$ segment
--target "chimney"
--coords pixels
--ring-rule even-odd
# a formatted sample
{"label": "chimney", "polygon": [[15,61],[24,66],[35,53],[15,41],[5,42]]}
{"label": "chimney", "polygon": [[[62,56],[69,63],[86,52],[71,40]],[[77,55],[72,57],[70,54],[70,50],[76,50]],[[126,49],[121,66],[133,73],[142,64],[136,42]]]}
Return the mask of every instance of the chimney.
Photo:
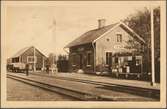
{"label": "chimney", "polygon": [[107,20],[103,19],[99,19],[98,22],[98,27],[99,29],[105,26],[105,21]]}

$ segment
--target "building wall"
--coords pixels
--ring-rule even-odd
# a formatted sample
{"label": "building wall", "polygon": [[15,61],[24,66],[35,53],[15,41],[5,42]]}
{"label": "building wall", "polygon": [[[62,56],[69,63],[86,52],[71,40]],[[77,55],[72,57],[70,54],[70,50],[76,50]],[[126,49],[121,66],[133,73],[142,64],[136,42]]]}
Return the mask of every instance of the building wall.
{"label": "building wall", "polygon": [[[36,67],[37,70],[41,70],[41,69],[43,66],[43,57],[46,61],[46,57],[45,57],[37,50],[35,50],[35,54],[37,58]],[[34,48],[33,47],[29,49],[24,53],[20,56],[21,62],[26,63],[27,63],[27,57],[30,56],[34,56]],[[33,63],[29,63],[29,64],[33,66]]]}
{"label": "building wall", "polygon": [[7,64],[11,64],[12,63],[12,59],[10,58],[7,59]]}
{"label": "building wall", "polygon": [[[94,60],[93,60],[94,58],[93,53],[94,55],[93,50],[93,48],[91,44],[83,44],[85,45],[81,45],[73,47],[70,48],[69,61],[69,68],[70,72],[75,72],[79,70],[77,69],[81,69],[85,72],[93,72]],[[90,53],[90,65],[87,65],[87,58],[88,60],[87,54]],[[80,57],[82,54],[82,59],[80,63]],[[80,65],[82,64],[82,68],[79,67],[81,67]]]}
{"label": "building wall", "polygon": [[[97,40],[96,43],[96,66],[102,65],[106,63],[106,52],[112,52],[113,54],[116,53],[121,53],[130,52],[134,51],[132,49],[130,50],[124,47],[128,46],[128,43],[126,43],[130,40],[133,40],[141,46],[139,42],[122,28],[123,27],[118,26],[118,27],[114,29],[102,37]],[[118,42],[117,43],[117,38],[116,34],[118,33],[121,33],[122,35],[122,43]]]}

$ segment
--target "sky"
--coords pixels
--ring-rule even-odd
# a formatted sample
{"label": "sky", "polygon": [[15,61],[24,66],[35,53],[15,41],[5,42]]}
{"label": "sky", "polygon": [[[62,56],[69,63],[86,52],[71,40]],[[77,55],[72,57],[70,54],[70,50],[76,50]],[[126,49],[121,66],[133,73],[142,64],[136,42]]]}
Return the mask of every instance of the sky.
{"label": "sky", "polygon": [[24,47],[30,46],[34,46],[47,56],[50,53],[63,54],[67,54],[63,49],[67,44],[87,31],[98,28],[98,19],[102,19],[102,18],[106,19],[106,25],[118,22],[124,19],[130,15],[135,13],[137,10],[141,10],[145,7],[150,7],[150,1],[129,1],[124,2],[108,1],[104,2],[98,1],[94,1],[90,2],[86,1],[71,1],[67,2],[68,1],[61,2],[59,1],[46,4],[48,3],[33,3],[35,2],[27,3],[18,3],[8,5],[5,9],[5,45],[7,49],[7,57],[11,57],[13,55],[18,51]]}

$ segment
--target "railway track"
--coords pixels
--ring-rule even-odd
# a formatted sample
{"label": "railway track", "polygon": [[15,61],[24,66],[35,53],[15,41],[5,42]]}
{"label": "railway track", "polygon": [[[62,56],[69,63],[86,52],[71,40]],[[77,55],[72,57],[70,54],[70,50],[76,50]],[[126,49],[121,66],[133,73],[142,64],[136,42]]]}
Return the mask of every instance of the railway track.
{"label": "railway track", "polygon": [[61,94],[67,96],[69,96],[76,99],[80,101],[113,101],[113,99],[111,98],[105,98],[97,95],[89,94],[91,93],[86,93],[70,89],[54,85],[47,84],[43,82],[38,81],[26,78],[13,75],[7,74],[7,77],[21,82],[37,87],[50,91]]}
{"label": "railway track", "polygon": [[[160,98],[160,90],[154,89],[150,89],[138,87],[130,86],[121,85],[109,83],[100,82],[96,81],[88,80],[79,79],[66,77],[60,77],[45,75],[45,76],[46,77],[58,79],[63,80],[78,82],[89,84],[98,85],[103,86],[104,89],[112,90],[122,92],[128,93],[141,96],[153,98],[159,100]],[[43,76],[44,76],[44,75],[40,74],[37,74],[31,73],[32,75]]]}

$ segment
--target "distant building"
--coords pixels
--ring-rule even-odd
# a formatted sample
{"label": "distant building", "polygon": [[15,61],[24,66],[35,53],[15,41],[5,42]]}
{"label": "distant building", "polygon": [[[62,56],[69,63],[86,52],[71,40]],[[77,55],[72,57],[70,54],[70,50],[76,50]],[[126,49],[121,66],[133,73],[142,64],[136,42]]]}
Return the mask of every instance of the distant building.
{"label": "distant building", "polygon": [[142,70],[142,56],[139,52],[139,54],[134,54],[135,50],[136,52],[136,47],[134,45],[129,43],[130,41],[133,43],[137,44],[137,50],[141,49],[141,52],[144,48],[145,41],[137,34],[131,29],[128,26],[121,22],[105,26],[105,19],[100,19],[99,21],[98,19],[99,25],[98,29],[91,30],[85,33],[67,45],[65,48],[69,48],[69,61],[70,65],[69,66],[69,70],[73,72],[74,71],[82,70],[85,72],[103,72],[107,71],[108,72],[122,72],[126,73],[126,72],[130,73],[131,72],[136,73],[140,73]]}
{"label": "distant building", "polygon": [[29,64],[29,70],[34,70],[32,71],[36,70],[34,71],[39,70],[41,70],[45,68],[45,62],[47,58],[47,57],[36,48],[32,46],[30,47],[26,47],[17,52],[15,55],[10,58],[7,59],[8,64],[13,64],[14,67],[18,69],[20,69],[18,68],[24,65],[25,67],[25,64]]}

